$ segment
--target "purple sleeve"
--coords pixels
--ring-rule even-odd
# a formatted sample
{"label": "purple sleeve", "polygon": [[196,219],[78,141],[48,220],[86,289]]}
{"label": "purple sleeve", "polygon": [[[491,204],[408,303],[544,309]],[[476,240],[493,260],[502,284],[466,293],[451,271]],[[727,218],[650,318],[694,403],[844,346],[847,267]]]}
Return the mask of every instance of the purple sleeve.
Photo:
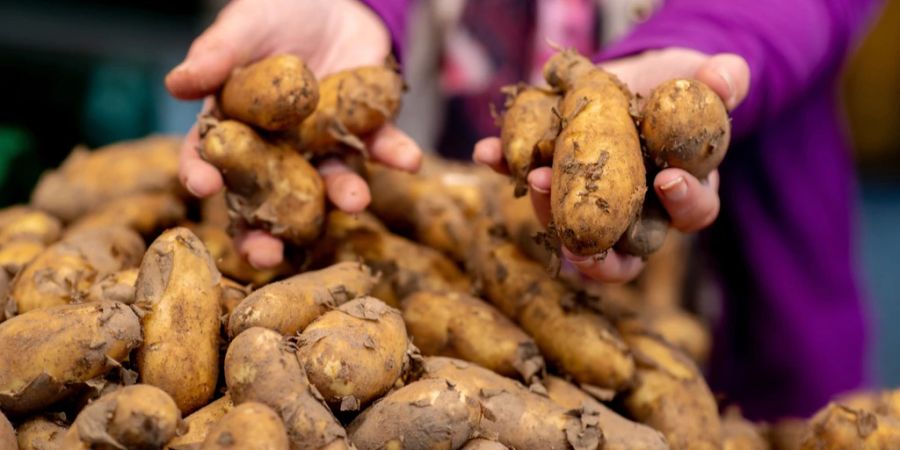
{"label": "purple sleeve", "polygon": [[734,113],[735,134],[745,136],[767,117],[774,117],[794,100],[803,94],[823,74],[830,72],[843,61],[875,0],[668,0],[654,16],[634,29],[630,34],[601,53],[599,59],[618,58],[647,50],[668,47],[690,48],[709,54],[730,52],[743,56],[749,64],[751,73],[750,90],[746,99]]}
{"label": "purple sleeve", "polygon": [[401,61],[404,49],[409,11],[412,1],[410,0],[362,0],[362,2],[375,12],[382,20],[391,35],[392,45],[394,56]]}

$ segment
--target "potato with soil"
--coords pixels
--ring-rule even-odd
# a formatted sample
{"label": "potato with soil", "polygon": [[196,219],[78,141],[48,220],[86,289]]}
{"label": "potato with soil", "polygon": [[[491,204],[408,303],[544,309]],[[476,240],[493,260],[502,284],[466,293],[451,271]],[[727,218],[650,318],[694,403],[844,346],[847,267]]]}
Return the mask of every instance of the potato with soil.
{"label": "potato with soil", "polygon": [[203,407],[183,419],[183,433],[175,437],[167,443],[166,448],[173,450],[196,450],[201,445],[208,435],[211,429],[228,413],[235,407],[230,396],[226,393],[225,395]]}
{"label": "potato with soil", "polygon": [[244,225],[265,230],[296,245],[309,244],[319,236],[324,222],[325,195],[324,184],[316,169],[302,156],[286,145],[267,142],[248,126],[233,120],[211,121],[206,126],[200,153],[201,157],[221,171],[227,188],[226,197],[233,219]]}
{"label": "potato with soil", "polygon": [[188,413],[208,403],[214,392],[218,376],[219,358],[221,277],[200,239],[184,228],[169,229],[158,237],[149,248],[141,264],[135,287],[135,307],[144,312],[141,322],[144,333],[144,342],[137,354],[137,366],[142,382],[158,387],[172,396],[183,413]]}
{"label": "potato with soil", "polygon": [[0,410],[0,448],[13,450],[18,447],[16,435],[16,432],[12,425],[2,412]]}
{"label": "potato with soil", "polygon": [[251,401],[265,404],[280,415],[287,430],[292,450],[319,449],[326,448],[333,450],[349,448],[347,433],[324,403],[317,390],[310,383],[295,354],[295,343],[273,331],[257,327],[245,331],[232,340],[227,351],[224,364],[225,380],[235,405]]}
{"label": "potato with soil", "polygon": [[512,86],[505,89],[507,96],[506,109],[501,120],[501,137],[502,149],[509,171],[515,182],[515,197],[521,197],[527,193],[527,177],[530,171],[542,165],[548,165],[552,162],[555,140],[560,130],[560,117],[556,109],[560,101],[560,96],[549,90],[527,86]]}
{"label": "potato with soil", "polygon": [[37,241],[45,244],[49,244],[59,239],[62,229],[62,225],[58,219],[44,212],[30,207],[18,205],[0,209],[0,248],[14,241],[25,239]]}
{"label": "potato with soil", "polygon": [[284,54],[270,57],[244,67],[235,69],[226,81],[218,98],[218,104],[224,114],[230,118],[270,131],[284,130],[295,126],[312,113],[318,102],[319,95],[318,84],[313,74],[301,59],[293,55]]}
{"label": "potato with soil", "polygon": [[551,214],[556,233],[563,244],[574,253],[581,255],[594,255],[612,248],[638,214],[647,188],[645,180],[646,174],[637,130],[630,112],[632,95],[622,83],[612,75],[596,67],[587,59],[573,51],[563,51],[551,58],[544,67],[544,75],[549,84],[565,91],[558,110],[565,124],[556,140],[553,157],[551,189]]}
{"label": "potato with soil", "polygon": [[66,304],[75,301],[80,301],[87,297],[90,287],[98,280],[109,274],[138,265],[144,253],[145,245],[142,238],[132,230],[119,226],[87,230],[69,235],[64,239],[48,247],[18,273],[14,281],[10,295],[15,301],[20,314],[37,309]]}
{"label": "potato with soil", "polygon": [[85,301],[92,302],[107,300],[120,302],[126,304],[133,304],[135,297],[135,287],[139,271],[139,268],[131,268],[110,274],[102,278],[93,285],[89,290]]}
{"label": "potato with soil", "polygon": [[516,377],[529,381],[544,371],[544,362],[533,339],[496,309],[482,300],[463,293],[446,291],[442,292],[420,291],[405,298],[402,302],[403,317],[412,340],[424,355],[453,357],[469,361],[508,377]]}
{"label": "potato with soil", "polygon": [[181,192],[178,176],[178,154],[181,142],[180,138],[167,136],[150,136],[141,139],[117,142],[91,151],[81,147],[74,149],[59,168],[43,174],[32,194],[31,203],[36,208],[47,212],[69,223],[82,215],[116,198],[142,192]]}
{"label": "potato with soil", "polygon": [[640,129],[649,158],[660,168],[674,167],[682,169],[701,179],[717,168],[725,156],[730,140],[731,129],[727,111],[723,102],[715,92],[703,83],[696,80],[676,79],[662,84],[652,91],[643,108]]}
{"label": "potato with soil", "polygon": [[47,245],[39,240],[23,238],[14,240],[0,246],[0,268],[13,276],[21,270],[47,248]]}
{"label": "potato with soil", "polygon": [[172,398],[163,391],[153,386],[139,384],[125,387],[100,398],[86,407],[80,412],[67,433],[63,438],[62,447],[67,450],[110,449],[160,449],[176,435],[181,423],[181,413]]}
{"label": "potato with soil", "polygon": [[289,440],[282,419],[270,408],[263,404],[255,402],[246,402],[237,406],[225,415],[210,431],[200,448],[202,450],[234,449],[249,450],[289,450]]}
{"label": "potato with soil", "polygon": [[274,330],[285,336],[293,335],[302,331],[314,320],[329,310],[356,298],[369,294],[377,281],[367,266],[357,262],[343,262],[316,271],[306,272],[281,281],[269,284],[253,292],[237,305],[229,317],[228,326],[229,335],[233,337],[252,327],[262,327]]}
{"label": "potato with soil", "polygon": [[481,438],[477,438],[469,441],[462,448],[462,450],[508,450],[509,448],[502,444],[498,442],[486,439]]}
{"label": "potato with soil", "polygon": [[324,314],[309,325],[299,337],[297,356],[309,379],[332,408],[338,408],[342,411],[352,411],[380,396],[392,387],[409,366],[408,352],[410,345],[403,319],[399,312],[373,297],[363,297],[348,302]]}
{"label": "potato with soil", "polygon": [[111,370],[120,362],[127,358],[131,350],[141,344],[141,331],[139,319],[131,309],[119,303],[100,302],[57,306],[19,315],[0,324],[0,354],[4,355],[4,364],[0,365],[0,408],[9,413],[20,414],[38,411],[70,395],[84,386],[86,382]]}
{"label": "potato with soil", "polygon": [[763,429],[752,422],[742,417],[739,409],[733,407],[727,409],[723,415],[721,423],[723,450],[770,450],[770,446],[765,436]]}
{"label": "potato with soil", "polygon": [[21,424],[16,430],[18,445],[19,450],[56,450],[61,448],[63,438],[67,431],[66,427],[54,421],[39,416],[32,418]]}
{"label": "potato with soil", "polygon": [[900,421],[895,417],[882,415],[863,409],[858,409],[835,403],[831,403],[812,417],[802,440],[801,450],[875,449],[889,449],[900,448]]}
{"label": "potato with soil", "polygon": [[66,234],[74,233],[82,230],[117,225],[128,227],[147,237],[155,236],[157,232],[172,226],[183,220],[186,213],[186,209],[181,199],[172,193],[166,192],[149,192],[134,194],[109,201],[86,214],[70,225],[66,230]]}
{"label": "potato with soil", "polygon": [[392,121],[399,111],[404,85],[402,77],[395,69],[386,64],[382,66],[368,66],[346,70],[329,75],[319,81],[319,100],[313,113],[302,122],[296,130],[296,147],[301,153],[319,155],[338,150],[339,145],[346,145],[365,152],[364,138],[384,125]]}

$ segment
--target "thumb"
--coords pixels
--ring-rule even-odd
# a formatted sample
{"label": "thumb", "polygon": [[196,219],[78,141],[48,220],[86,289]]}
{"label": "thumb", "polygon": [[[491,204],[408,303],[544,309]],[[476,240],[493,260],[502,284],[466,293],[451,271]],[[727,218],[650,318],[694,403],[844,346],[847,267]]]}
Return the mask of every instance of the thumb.
{"label": "thumb", "polygon": [[705,61],[694,75],[696,79],[706,84],[721,97],[728,110],[732,110],[740,104],[747,95],[750,83],[750,72],[748,64],[744,58],[734,54],[717,54]]}

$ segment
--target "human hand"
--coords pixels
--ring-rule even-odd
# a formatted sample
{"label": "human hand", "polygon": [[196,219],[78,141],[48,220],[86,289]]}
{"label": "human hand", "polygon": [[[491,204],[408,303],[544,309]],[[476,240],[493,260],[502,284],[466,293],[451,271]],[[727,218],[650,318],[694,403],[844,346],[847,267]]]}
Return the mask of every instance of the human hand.
{"label": "human hand", "polygon": [[[210,99],[221,87],[233,69],[273,55],[294,54],[302,58],[319,78],[330,73],[358,66],[381,64],[391,51],[390,35],[378,16],[356,0],[310,1],[278,0],[234,0],[222,10],[213,24],[193,42],[184,61],[165,76],[166,87],[173,96],[187,100],[207,98],[204,109],[209,110],[214,102]],[[323,178],[329,200],[338,208],[350,214],[365,210],[371,199],[367,182],[336,158],[321,163],[318,169]],[[205,198],[223,189],[223,179],[218,170],[200,158],[197,149],[200,140],[196,123],[187,134],[181,150],[179,176],[186,189],[196,196]],[[404,133],[390,124],[373,133],[366,144],[371,158],[388,166],[407,171],[417,171],[423,155],[416,143]],[[247,230],[239,234],[235,240],[238,250],[257,268],[273,267],[282,261],[284,247],[280,240],[261,230]]]}
{"label": "human hand", "polygon": [[[692,50],[680,48],[670,48],[648,52],[600,64],[602,68],[614,74],[634,92],[645,97],[659,84],[674,78],[694,78],[706,84],[721,97],[729,111],[737,107],[746,96],[749,89],[750,77],[749,67],[742,57],[732,54],[720,54],[711,56]],[[654,179],[653,187],[670,217],[672,227],[684,232],[693,232],[709,226],[718,215],[720,204],[718,195],[719,171],[713,171],[702,181],[682,169],[668,168],[659,172]],[[609,283],[625,282],[637,277],[644,265],[642,258],[609,250],[604,258],[575,254],[563,247],[562,255],[585,276]],[[550,191],[552,172],[550,167],[540,167],[530,172],[527,178],[531,200],[539,220],[546,226],[550,218]],[[500,138],[490,137],[477,142],[472,159],[500,173],[508,174],[507,164],[503,157]]]}

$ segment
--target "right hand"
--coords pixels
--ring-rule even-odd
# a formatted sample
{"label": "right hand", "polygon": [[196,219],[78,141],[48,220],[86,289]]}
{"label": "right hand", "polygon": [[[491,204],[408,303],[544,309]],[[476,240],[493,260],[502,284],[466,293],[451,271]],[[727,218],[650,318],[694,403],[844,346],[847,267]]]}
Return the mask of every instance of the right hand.
{"label": "right hand", "polygon": [[[214,23],[193,42],[184,61],[169,72],[165,80],[166,87],[173,96],[186,100],[206,98],[205,110],[213,104],[211,98],[221,87],[233,69],[273,55],[290,53],[301,57],[319,78],[330,73],[358,66],[381,64],[391,51],[390,34],[378,16],[364,5],[354,0],[306,1],[288,0],[234,0],[220,12]],[[324,180],[329,200],[338,208],[349,213],[362,212],[370,202],[371,196],[366,182],[339,160],[333,159],[320,164],[318,168]],[[199,136],[196,123],[186,135],[181,151],[179,176],[186,189],[198,197],[206,197],[223,190],[223,179],[218,170],[200,158],[198,152]],[[371,158],[388,166],[407,171],[417,171],[423,155],[416,143],[404,133],[390,124],[373,134],[368,143]],[[273,267],[283,260],[283,242],[260,230],[249,230],[235,237],[240,252],[257,268]]]}

